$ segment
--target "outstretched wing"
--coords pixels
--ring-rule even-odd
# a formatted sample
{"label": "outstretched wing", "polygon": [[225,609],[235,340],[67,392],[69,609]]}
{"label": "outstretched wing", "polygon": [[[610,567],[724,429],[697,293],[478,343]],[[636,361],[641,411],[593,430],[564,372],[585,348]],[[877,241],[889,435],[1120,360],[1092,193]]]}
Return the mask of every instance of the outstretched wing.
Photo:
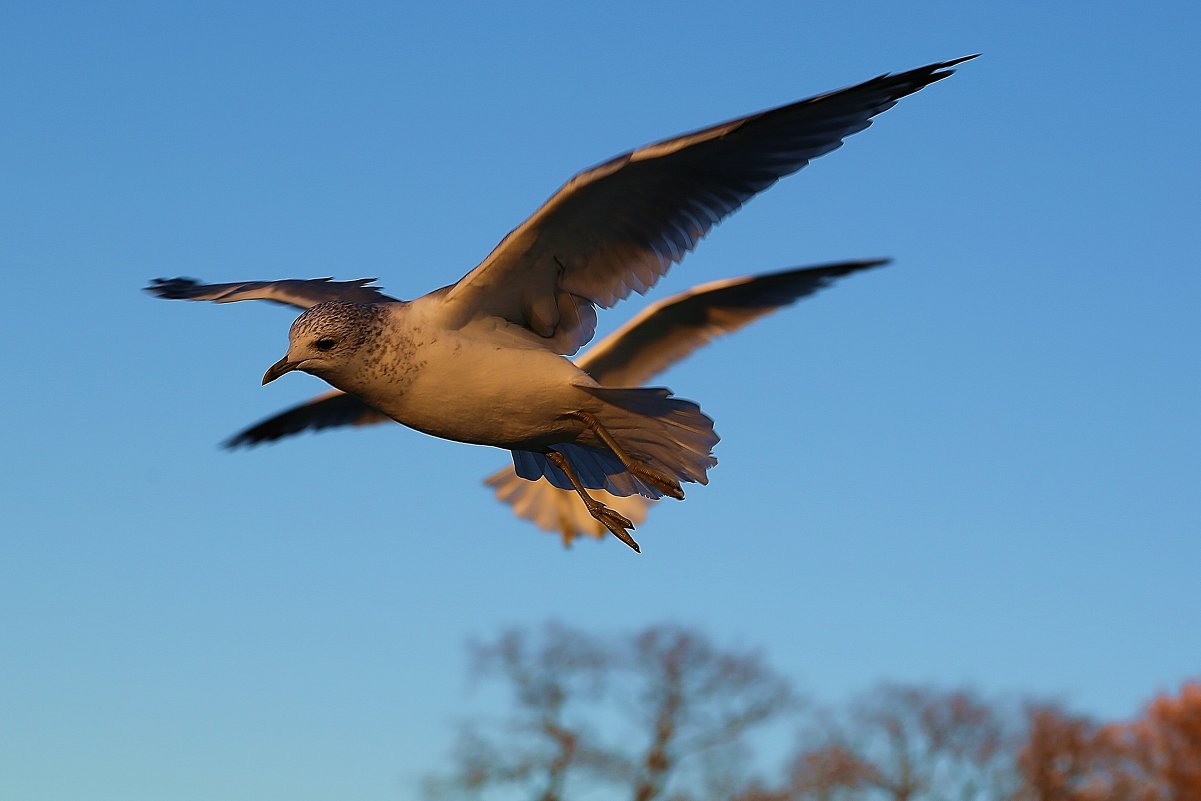
{"label": "outstretched wing", "polygon": [[337,282],[331,278],[260,281],[216,284],[203,284],[192,278],[178,278],[168,279],[156,278],[143,290],[163,299],[178,299],[224,303],[247,300],[265,300],[306,309],[319,303],[330,301],[358,303],[394,302],[398,299],[385,295],[378,287],[366,286],[377,279],[371,278]]}
{"label": "outstretched wing", "polygon": [[477,317],[496,316],[531,329],[559,352],[572,354],[592,336],[595,323],[594,305],[611,306],[634,291],[645,292],[676,262],[680,261],[712,227],[752,197],[819,156],[838,148],[845,138],[870,126],[872,117],[893,106],[898,100],[952,74],[951,67],[974,56],[970,56],[893,75],[884,75],[861,84],[721,124],[632,151],[578,174],[499,244],[485,260],[450,289],[443,299],[449,324],[462,325]]}
{"label": "outstretched wing", "polygon": [[[838,263],[708,283],[649,306],[641,314],[594,346],[576,363],[605,386],[634,386],[645,382],[714,339],[737,330],[755,320],[817,292],[846,275],[886,264],[886,259]],[[511,505],[515,514],[530,520],[544,530],[558,532],[566,545],[581,534],[604,538],[607,531],[589,515],[572,492],[558,489],[545,481],[530,482],[519,478],[509,466],[484,479],[500,500]],[[638,495],[618,497],[603,493],[602,501],[637,524],[644,520],[652,500]]]}
{"label": "outstretched wing", "polygon": [[261,421],[229,438],[222,444],[228,448],[249,447],[266,442],[270,442],[305,431],[352,425],[358,426],[389,422],[390,418],[353,395],[334,390],[314,398]]}
{"label": "outstretched wing", "polygon": [[698,348],[719,337],[733,332],[761,317],[827,287],[837,279],[855,272],[886,264],[887,260],[845,262],[711,282],[651,305],[588,351],[577,363],[599,383],[608,386],[637,386],[645,383],[658,373],[685,358]]}

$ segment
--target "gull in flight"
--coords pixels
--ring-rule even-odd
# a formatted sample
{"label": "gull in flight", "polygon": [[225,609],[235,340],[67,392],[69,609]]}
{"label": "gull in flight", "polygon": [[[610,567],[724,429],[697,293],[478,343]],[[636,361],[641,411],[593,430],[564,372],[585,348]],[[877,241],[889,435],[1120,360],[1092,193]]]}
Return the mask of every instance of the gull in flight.
{"label": "gull in flight", "polygon": [[[146,290],[162,298],[216,301],[269,300],[306,309],[291,326],[287,354],[264,373],[264,385],[296,369],[313,374],[387,417],[435,437],[511,450],[515,476],[576,493],[588,515],[636,551],[632,521],[600,497],[683,498],[682,482],[706,484],[717,438],[711,419],[695,403],[675,397],[668,389],[626,385],[620,365],[601,379],[570,359],[595,334],[595,306],[611,307],[634,291],[644,293],[715,225],[756,194],[832,150],[902,98],[952,74],[951,68],[974,55],[890,75],[642,147],[575,175],[460,281],[408,302],[388,297],[369,278],[343,282],[324,279],[205,284],[184,278],[154,280]],[[596,350],[590,364],[627,359],[618,336]],[[673,361],[669,336],[655,358]]]}
{"label": "gull in flight", "polygon": [[[574,363],[600,384],[610,386],[640,386],[709,342],[831,285],[835,280],[852,273],[886,264],[886,260],[846,262],[710,282],[651,305],[612,334],[590,346]],[[557,531],[566,547],[581,534],[603,539],[607,530],[589,514],[572,491],[559,489],[545,481],[525,481],[510,466],[496,471],[484,480],[514,512],[546,531]],[[242,430],[223,443],[227,448],[251,447],[312,430],[393,422],[390,418],[353,395],[335,389],[287,409]],[[594,496],[637,526],[643,521],[653,500],[637,494],[623,497],[595,489]]]}

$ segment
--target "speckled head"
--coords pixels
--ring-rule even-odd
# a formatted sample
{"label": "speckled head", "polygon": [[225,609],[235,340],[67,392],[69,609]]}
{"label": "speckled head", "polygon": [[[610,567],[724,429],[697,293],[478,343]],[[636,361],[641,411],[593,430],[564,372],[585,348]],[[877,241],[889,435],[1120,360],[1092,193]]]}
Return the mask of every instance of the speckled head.
{"label": "speckled head", "polygon": [[382,328],[383,311],[378,304],[360,304],[331,301],[317,304],[309,308],[294,321],[289,332],[290,341],[294,343],[308,339],[315,343],[319,338],[336,338],[359,345],[368,338],[373,331]]}
{"label": "speckled head", "polygon": [[264,385],[288,372],[300,370],[324,377],[350,364],[358,351],[384,329],[385,310],[379,304],[360,304],[340,302],[323,302],[308,309],[296,319],[289,332],[290,343],[287,355],[268,370],[262,379]]}

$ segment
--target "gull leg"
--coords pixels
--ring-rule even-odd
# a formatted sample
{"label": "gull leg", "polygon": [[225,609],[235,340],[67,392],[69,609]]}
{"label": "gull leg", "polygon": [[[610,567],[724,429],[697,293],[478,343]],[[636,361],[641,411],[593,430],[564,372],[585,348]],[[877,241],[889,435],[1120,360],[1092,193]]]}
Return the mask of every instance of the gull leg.
{"label": "gull leg", "polygon": [[684,493],[678,481],[631,458],[597,418],[588,412],[580,411],[574,413],[574,416],[584,422],[587,427],[594,432],[619,460],[628,471],[639,479],[663,493],[678,500],[684,500]]}
{"label": "gull leg", "polygon": [[589,495],[576,474],[569,461],[562,453],[552,450],[548,450],[544,453],[550,462],[563,471],[593,517],[604,525],[609,531],[635,551],[640,553],[640,547],[627,531],[634,528],[633,523],[622,515],[606,506]]}

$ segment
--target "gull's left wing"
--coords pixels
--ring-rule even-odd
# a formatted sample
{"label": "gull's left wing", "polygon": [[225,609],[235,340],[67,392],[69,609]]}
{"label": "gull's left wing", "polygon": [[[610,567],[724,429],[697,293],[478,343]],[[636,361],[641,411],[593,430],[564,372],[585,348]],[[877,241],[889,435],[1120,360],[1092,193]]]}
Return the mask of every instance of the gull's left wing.
{"label": "gull's left wing", "polygon": [[701,285],[651,305],[590,349],[576,363],[604,386],[639,386],[717,337],[733,333],[757,319],[815,293],[848,274],[887,264],[888,260],[876,260],[844,262],[716,281]]}
{"label": "gull's left wing", "polygon": [[974,55],[891,75],[883,75],[858,85],[738,119],[634,150],[576,175],[527,220],[505,237],[484,261],[441,296],[449,325],[464,325],[476,318],[492,316],[529,328],[560,353],[572,354],[592,336],[595,326],[595,304],[608,308],[634,291],[645,292],[717,223],[781,178],[803,168],[812,159],[838,148],[845,138],[870,126],[872,118],[904,97],[952,74],[951,68]]}
{"label": "gull's left wing", "polygon": [[265,300],[306,309],[323,302],[336,301],[351,303],[370,303],[397,302],[397,299],[385,294],[377,287],[367,285],[377,280],[373,278],[345,281],[335,281],[331,278],[260,281],[214,284],[203,284],[192,278],[178,278],[168,279],[156,278],[144,291],[164,299],[180,299],[223,303],[248,300]]}
{"label": "gull's left wing", "polygon": [[228,448],[249,447],[300,433],[307,430],[320,430],[331,427],[372,425],[392,421],[389,417],[354,396],[338,390],[333,390],[261,421],[237,433],[222,444]]}

